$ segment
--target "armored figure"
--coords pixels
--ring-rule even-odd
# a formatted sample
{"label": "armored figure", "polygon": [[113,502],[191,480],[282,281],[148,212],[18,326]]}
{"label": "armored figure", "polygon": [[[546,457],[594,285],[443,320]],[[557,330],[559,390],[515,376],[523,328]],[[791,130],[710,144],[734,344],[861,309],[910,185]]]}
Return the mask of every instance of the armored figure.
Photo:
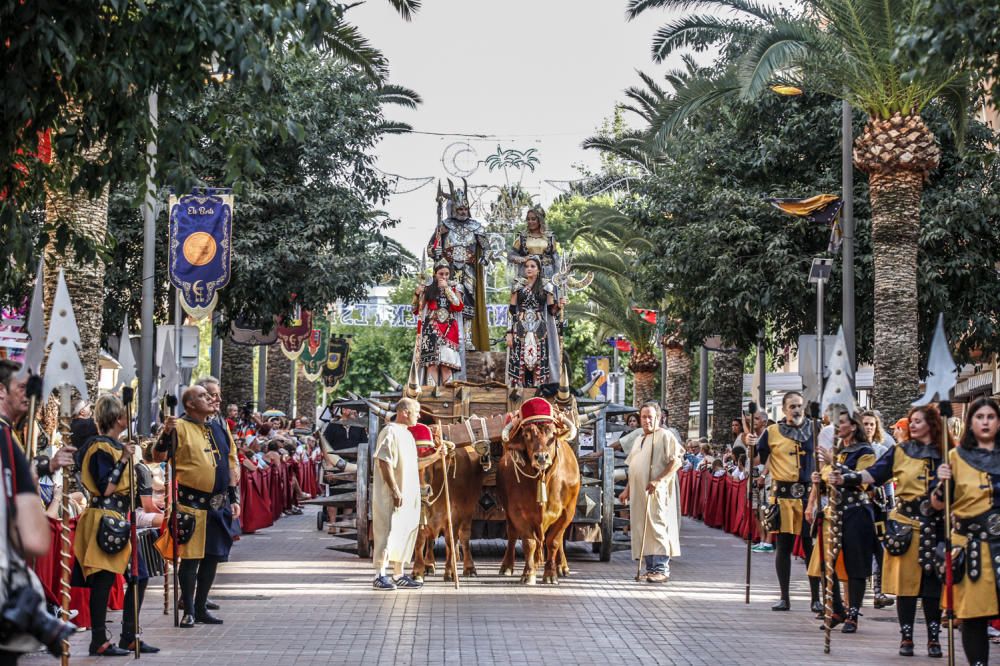
{"label": "armored figure", "polygon": [[[449,180],[450,195],[446,196],[438,186],[439,220],[435,232],[427,245],[427,254],[436,262],[442,259],[448,262],[451,272],[450,279],[457,282],[462,292],[464,337],[476,350],[489,351],[489,334],[487,321],[484,271],[489,255],[489,247],[482,223],[470,218],[467,183],[464,189],[455,189]],[[440,205],[447,200],[447,217],[441,220]]]}

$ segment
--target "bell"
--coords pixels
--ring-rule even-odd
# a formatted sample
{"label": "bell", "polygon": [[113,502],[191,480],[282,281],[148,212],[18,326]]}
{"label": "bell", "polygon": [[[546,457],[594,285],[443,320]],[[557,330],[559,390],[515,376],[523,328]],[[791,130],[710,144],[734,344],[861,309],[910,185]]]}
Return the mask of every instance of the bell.
{"label": "bell", "polygon": [[539,479],[537,483],[536,492],[536,500],[538,504],[545,504],[547,501],[547,487],[543,480]]}

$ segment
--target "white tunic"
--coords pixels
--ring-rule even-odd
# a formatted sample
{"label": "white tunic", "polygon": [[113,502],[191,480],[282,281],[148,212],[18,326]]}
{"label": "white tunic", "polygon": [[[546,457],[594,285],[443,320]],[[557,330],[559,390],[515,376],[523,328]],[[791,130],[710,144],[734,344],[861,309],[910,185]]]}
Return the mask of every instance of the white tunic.
{"label": "white tunic", "polygon": [[[374,562],[377,567],[383,561],[406,563],[411,562],[416,540],[420,516],[420,502],[418,460],[414,438],[406,427],[395,423],[389,423],[379,434],[374,458],[376,467],[373,474],[372,510],[373,516]],[[402,497],[402,506],[395,508],[389,486],[385,482],[378,468],[380,459],[388,462]]]}
{"label": "white tunic", "polygon": [[[675,436],[665,429],[658,428],[648,436],[637,430],[638,435],[630,438],[627,458],[630,507],[631,550],[634,559],[648,555],[662,555],[677,556],[681,555],[679,537],[679,507],[676,474],[683,461],[684,449]],[[651,478],[660,477],[670,467],[671,473],[658,484],[656,490],[651,496],[645,492]],[[644,545],[643,540],[644,526],[646,532]]]}

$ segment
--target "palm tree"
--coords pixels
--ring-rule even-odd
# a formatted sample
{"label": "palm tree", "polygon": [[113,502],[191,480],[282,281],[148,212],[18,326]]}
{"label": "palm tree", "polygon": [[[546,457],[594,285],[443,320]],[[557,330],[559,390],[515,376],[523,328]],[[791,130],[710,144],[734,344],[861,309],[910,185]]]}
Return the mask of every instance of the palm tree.
{"label": "palm tree", "polygon": [[590,319],[598,325],[600,338],[610,335],[624,335],[632,347],[628,367],[634,379],[633,405],[638,406],[655,397],[655,375],[661,365],[655,354],[655,330],[635,309],[638,287],[634,282],[635,266],[639,252],[649,247],[649,241],[639,234],[629,218],[611,207],[595,205],[583,215],[584,223],[574,232],[574,238],[585,241],[590,250],[572,257],[573,268],[593,272],[595,277],[587,291],[588,304],[570,304],[567,309],[570,315]]}
{"label": "palm tree", "polygon": [[897,34],[917,29],[929,9],[919,0],[805,0],[802,12],[796,15],[765,7],[752,0],[629,0],[628,15],[631,19],[652,8],[687,9],[695,5],[726,10],[729,17],[688,15],[663,26],[654,37],[653,56],[659,62],[679,48],[724,44],[735,54],[729,68],[719,76],[693,78],[660,105],[655,137],[661,148],[669,135],[699,111],[723,99],[755,100],[776,84],[791,84],[842,99],[869,115],[866,127],[854,144],[854,165],[869,176],[875,288],[875,404],[893,418],[904,412],[918,387],[917,251],[922,185],[940,160],[935,138],[919,115],[933,100],[939,100],[961,134],[966,116],[969,77],[959,62],[937,59],[918,69],[907,54],[895,54]]}

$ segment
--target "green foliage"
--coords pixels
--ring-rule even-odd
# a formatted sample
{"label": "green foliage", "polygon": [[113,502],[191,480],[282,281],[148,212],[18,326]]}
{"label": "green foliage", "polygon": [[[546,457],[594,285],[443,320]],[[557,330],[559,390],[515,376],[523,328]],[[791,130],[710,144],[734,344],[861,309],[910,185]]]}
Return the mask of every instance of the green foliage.
{"label": "green foliage", "polygon": [[[306,128],[295,114],[287,114],[274,94],[278,67],[284,58],[316,50],[360,69],[373,81],[381,82],[388,70],[386,60],[347,19],[350,4],[325,0],[310,2],[288,0],[236,3],[223,0],[162,0],[154,3],[131,0],[97,3],[53,3],[0,0],[0,43],[4,44],[0,88],[3,128],[0,132],[0,191],[9,194],[0,204],[0,232],[10,242],[12,271],[4,273],[0,293],[8,301],[34,264],[33,255],[52,237],[63,247],[71,243],[84,260],[92,260],[101,248],[93,240],[79,237],[65,220],[50,220],[40,229],[35,212],[42,207],[46,190],[97,195],[110,185],[143,179],[148,170],[144,152],[147,144],[157,140],[160,150],[156,170],[160,182],[185,192],[203,176],[192,169],[209,142],[225,163],[226,183],[241,188],[246,178],[261,174],[265,145],[256,140],[256,133],[304,135]],[[234,86],[220,83],[224,75],[256,103],[232,108],[217,104],[192,123],[193,118],[161,112],[156,132],[147,110],[150,93],[159,92],[161,104],[184,108],[200,105],[207,92],[217,94]],[[33,157],[38,148],[38,133],[50,131],[56,160],[46,166]],[[415,0],[389,0],[405,19],[421,4]],[[29,168],[27,177],[14,166],[19,163]]]}
{"label": "green foliage", "polygon": [[410,368],[414,345],[414,330],[405,328],[361,327],[353,326],[347,327],[335,327],[335,333],[353,335],[352,340],[348,371],[346,376],[337,389],[337,393],[345,395],[350,391],[365,396],[377,391],[383,392],[391,390],[381,372],[386,372],[398,381],[405,382]]}
{"label": "green foliage", "polygon": [[[263,127],[247,133],[236,120],[259,101],[254,91],[234,79],[190,107],[169,106],[166,113],[184,123],[199,127],[210,118],[226,117],[222,126],[202,148],[202,158],[182,166],[210,183],[229,183],[226,147],[232,139],[227,133],[243,133],[247,146],[262,158],[260,172],[242,179],[234,214],[232,274],[230,285],[220,292],[219,308],[227,321],[236,317],[265,326],[273,316],[289,315],[295,303],[320,312],[340,298],[346,301],[364,299],[368,287],[399,275],[407,262],[412,269],[415,260],[382,234],[393,223],[375,208],[388,194],[388,182],[374,167],[373,149],[381,134],[383,90],[354,69],[326,56],[309,53],[274,56],[270,100],[296,119],[303,132],[268,131]],[[123,310],[137,322],[140,304],[142,224],[130,201],[134,186],[114,193],[110,213],[110,233],[117,241],[105,278],[110,306],[104,320],[107,334],[119,329]],[[158,221],[156,303],[166,302],[166,213]],[[387,97],[398,102],[399,89]]]}

